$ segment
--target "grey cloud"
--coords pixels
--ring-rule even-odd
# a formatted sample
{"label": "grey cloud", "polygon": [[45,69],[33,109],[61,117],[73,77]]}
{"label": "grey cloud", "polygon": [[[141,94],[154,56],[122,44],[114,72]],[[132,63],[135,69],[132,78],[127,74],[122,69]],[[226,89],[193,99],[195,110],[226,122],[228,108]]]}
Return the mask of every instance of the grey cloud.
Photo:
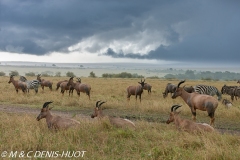
{"label": "grey cloud", "polygon": [[[158,31],[165,34],[159,39],[163,39],[169,44],[165,46],[161,45],[157,48],[144,55],[137,53],[124,53],[121,51],[115,51],[110,48],[103,54],[116,58],[124,58],[153,59],[183,61],[228,61],[239,62],[240,56],[240,47],[238,40],[240,36],[240,9],[240,1],[231,0],[227,1],[222,0],[218,1],[199,0],[197,1],[188,0],[178,1],[143,1],[135,0],[115,1],[109,0],[101,1],[95,0],[91,1],[79,0],[63,1],[53,0],[49,1],[45,0],[37,1],[23,0],[19,1],[11,0],[2,0],[0,5],[1,9],[0,16],[0,50],[4,51],[24,53],[38,55],[43,55],[53,51],[59,51],[68,52],[67,48],[91,36],[98,35],[99,41],[104,41],[104,45],[112,41],[128,37],[128,41],[137,39],[136,34],[145,30]],[[102,46],[94,43],[93,46],[86,48],[89,52],[94,53],[100,50]],[[152,37],[153,41],[159,41],[157,37]],[[148,43],[149,39],[145,39],[142,43]]]}

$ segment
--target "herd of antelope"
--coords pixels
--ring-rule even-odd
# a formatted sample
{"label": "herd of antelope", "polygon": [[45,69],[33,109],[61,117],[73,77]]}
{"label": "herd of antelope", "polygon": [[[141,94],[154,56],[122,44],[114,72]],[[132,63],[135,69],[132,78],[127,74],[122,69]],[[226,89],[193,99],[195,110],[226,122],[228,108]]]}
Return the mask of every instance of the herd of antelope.
{"label": "herd of antelope", "polygon": [[[185,83],[185,79],[176,85],[169,83],[167,84],[164,92],[163,93],[163,97],[166,98],[169,92],[172,94],[171,98],[174,99],[178,97],[181,97],[189,107],[192,113],[192,117],[193,121],[185,119],[180,118],[179,113],[181,113],[176,111],[181,106],[177,105],[172,105],[170,114],[168,119],[166,123],[174,122],[177,129],[190,132],[199,132],[206,131],[210,132],[214,131],[214,127],[213,129],[215,119],[214,116],[216,110],[218,106],[218,101],[222,100],[221,94],[226,94],[231,96],[232,101],[238,97],[240,97],[240,87],[236,86],[230,86],[224,85],[222,88],[220,93],[216,87],[212,86],[201,85],[186,87],[180,87],[181,84]],[[50,112],[51,108],[47,106],[53,102],[45,102],[41,111],[37,118],[38,121],[43,118],[46,118],[47,125],[49,129],[56,129],[56,130],[73,126],[81,124],[75,120],[63,118],[59,116],[52,116]],[[74,77],[70,77],[69,80],[59,81],[56,86],[57,86],[56,90],[60,89],[63,96],[65,91],[69,91],[69,96],[72,94],[75,89],[79,97],[81,92],[86,94],[90,101],[90,96],[91,86],[88,84],[81,83],[81,79],[79,77],[75,83],[74,81]],[[111,124],[117,127],[124,127],[135,128],[136,126],[133,122],[127,119],[113,117],[109,115],[107,116],[103,114],[101,105],[107,102],[97,101],[94,110],[94,112],[91,116],[91,118],[97,117],[99,119],[108,119]],[[131,95],[135,96],[136,102],[138,96],[141,103],[141,97],[143,90],[147,90],[150,95],[152,86],[141,79],[139,85],[133,86],[128,86],[126,90],[127,92],[127,98],[129,102]],[[14,75],[11,75],[8,83],[12,83],[14,86],[17,93],[19,88],[21,90],[25,93],[30,87],[26,87],[31,84],[30,81],[27,83],[21,80],[14,80]],[[207,111],[208,115],[210,118],[210,125],[203,123],[196,123],[196,110]],[[44,87],[48,87],[51,91],[53,83],[50,81],[42,79],[41,75],[37,75],[37,79],[38,83],[44,91]],[[228,108],[233,104],[228,100],[223,98],[222,103]],[[214,98],[215,93],[218,97],[218,99]],[[239,81],[236,83],[240,83]]]}

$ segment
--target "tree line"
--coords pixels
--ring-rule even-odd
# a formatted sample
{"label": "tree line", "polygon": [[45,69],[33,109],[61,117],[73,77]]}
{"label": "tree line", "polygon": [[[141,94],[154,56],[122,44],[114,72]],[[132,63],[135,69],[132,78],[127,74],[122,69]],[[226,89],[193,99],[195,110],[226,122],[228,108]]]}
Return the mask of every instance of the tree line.
{"label": "tree line", "polygon": [[227,71],[223,72],[217,71],[218,72],[204,71],[198,72],[190,70],[187,70],[185,73],[181,74],[167,74],[163,77],[166,79],[185,79],[200,80],[198,79],[205,80],[236,80],[240,79],[240,73],[231,72]]}
{"label": "tree line", "polygon": [[[227,71],[223,72],[217,71],[219,72],[203,71],[199,72],[190,70],[188,70],[184,72],[186,73],[172,74],[167,74],[163,77],[154,76],[152,77],[146,77],[149,78],[156,79],[160,78],[169,79],[183,79],[200,80],[198,79],[205,80],[239,80],[240,78],[240,73],[231,72]],[[121,72],[121,73],[114,74],[116,73],[103,73],[102,76],[104,78],[144,78],[144,76],[143,75],[139,75],[136,73]],[[49,76],[61,77],[61,72],[56,72],[55,75],[49,74],[48,72],[44,72],[40,74],[44,77],[51,77]],[[74,73],[69,71],[66,74],[67,77],[76,77],[76,75]],[[11,75],[19,76],[19,75],[18,71],[12,71],[8,74]],[[30,73],[25,73],[25,76],[35,76],[37,75],[33,72],[28,72]],[[88,77],[92,77],[93,78],[97,77],[93,71],[91,71]],[[4,76],[6,75],[4,72],[0,71],[0,76]]]}

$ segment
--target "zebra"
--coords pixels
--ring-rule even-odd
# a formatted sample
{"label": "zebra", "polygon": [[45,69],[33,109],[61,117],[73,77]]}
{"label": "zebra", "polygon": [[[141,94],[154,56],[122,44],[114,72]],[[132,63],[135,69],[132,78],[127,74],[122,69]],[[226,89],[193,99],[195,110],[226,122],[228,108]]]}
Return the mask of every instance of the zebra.
{"label": "zebra", "polygon": [[29,89],[34,89],[36,94],[37,92],[38,94],[38,88],[41,83],[37,80],[30,80],[32,81],[27,80],[24,76],[20,76],[20,79],[19,80],[26,83],[27,85],[27,90],[29,94]]}
{"label": "zebra", "polygon": [[219,102],[222,98],[222,95],[217,88],[213,86],[203,85],[198,85],[194,86],[195,93],[196,92],[200,94],[204,94],[212,96],[217,95],[218,97]]}

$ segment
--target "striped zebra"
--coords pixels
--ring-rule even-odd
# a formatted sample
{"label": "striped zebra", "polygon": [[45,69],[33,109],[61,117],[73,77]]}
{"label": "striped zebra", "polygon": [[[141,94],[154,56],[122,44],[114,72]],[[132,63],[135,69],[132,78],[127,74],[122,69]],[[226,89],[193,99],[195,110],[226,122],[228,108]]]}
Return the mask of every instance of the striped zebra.
{"label": "striped zebra", "polygon": [[222,99],[222,95],[217,88],[213,86],[203,85],[196,85],[194,88],[195,92],[199,93],[200,94],[204,94],[212,96],[216,95],[218,96],[218,100],[221,100]]}
{"label": "striped zebra", "polygon": [[41,83],[37,80],[30,80],[32,81],[27,80],[24,76],[20,76],[20,79],[19,80],[26,83],[27,85],[27,90],[29,93],[29,89],[34,89],[36,94],[37,92],[38,94],[38,88],[40,84]]}

